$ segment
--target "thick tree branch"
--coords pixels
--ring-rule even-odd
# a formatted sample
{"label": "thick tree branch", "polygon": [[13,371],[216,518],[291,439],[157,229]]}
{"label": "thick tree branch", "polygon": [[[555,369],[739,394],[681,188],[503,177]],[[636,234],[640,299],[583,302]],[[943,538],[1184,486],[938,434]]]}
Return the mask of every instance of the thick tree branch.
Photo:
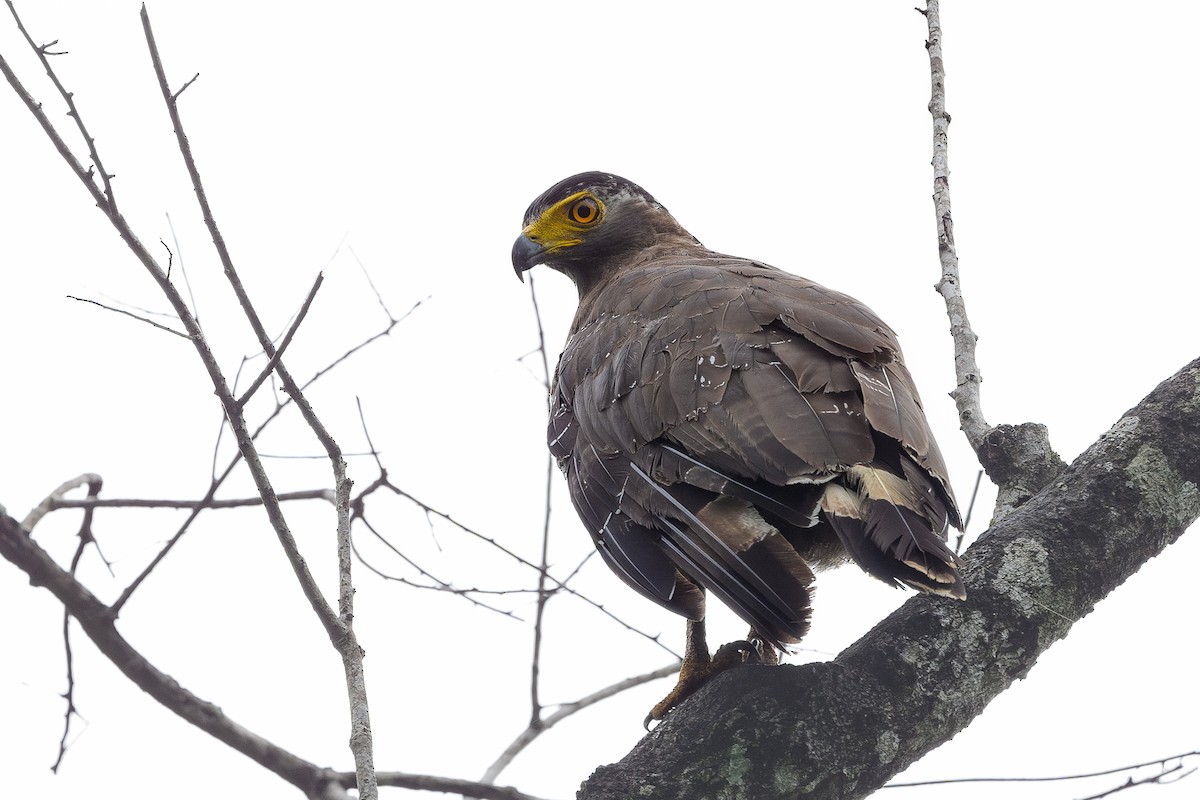
{"label": "thick tree branch", "polygon": [[992,527],[964,555],[968,601],[956,604],[931,596],[916,596],[832,662],[799,666],[741,668],[717,677],[670,716],[619,763],[599,769],[583,787],[580,800],[658,800],[695,797],[839,799],[862,798],[965,727],[999,694],[1031,669],[1039,656],[1112,590],[1184,532],[1200,512],[1200,358],[1157,387],[1047,487]]}

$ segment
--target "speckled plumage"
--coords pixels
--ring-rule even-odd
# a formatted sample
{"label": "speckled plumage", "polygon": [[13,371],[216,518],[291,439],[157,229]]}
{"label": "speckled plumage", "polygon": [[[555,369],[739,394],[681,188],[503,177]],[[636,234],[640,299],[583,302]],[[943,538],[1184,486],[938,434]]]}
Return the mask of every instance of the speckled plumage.
{"label": "speckled plumage", "polygon": [[[639,592],[694,621],[703,618],[705,590],[717,595],[769,642],[782,647],[799,641],[808,627],[812,570],[852,559],[877,578],[955,597],[965,597],[954,556],[943,542],[947,525],[961,524],[945,468],[893,331],[861,302],[765,264],[708,251],[644,190],[616,176],[589,172],[563,181],[534,201],[513,254],[518,273],[542,262],[573,277],[581,299],[552,387],[548,444],[565,473],[574,505],[608,565]],[[562,218],[577,195],[595,200],[602,218],[582,227]]]}

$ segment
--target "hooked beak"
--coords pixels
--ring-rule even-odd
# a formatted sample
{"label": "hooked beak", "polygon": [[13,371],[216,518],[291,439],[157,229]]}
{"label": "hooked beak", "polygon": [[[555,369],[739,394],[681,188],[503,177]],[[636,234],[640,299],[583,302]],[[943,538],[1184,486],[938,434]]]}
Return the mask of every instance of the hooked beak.
{"label": "hooked beak", "polygon": [[523,233],[516,240],[512,249],[512,261],[517,277],[524,283],[523,273],[540,262],[540,258],[545,252],[545,247],[539,243],[532,240]]}

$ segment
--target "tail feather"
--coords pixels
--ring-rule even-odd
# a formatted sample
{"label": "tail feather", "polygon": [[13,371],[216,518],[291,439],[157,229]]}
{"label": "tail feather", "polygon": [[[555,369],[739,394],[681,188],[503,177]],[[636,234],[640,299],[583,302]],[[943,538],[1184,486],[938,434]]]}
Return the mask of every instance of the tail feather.
{"label": "tail feather", "polygon": [[921,512],[928,509],[929,503],[909,482],[887,471],[858,465],[848,470],[846,485],[836,481],[826,485],[821,502],[822,511],[850,556],[868,573],[888,583],[902,583],[923,591],[965,600],[965,588],[957,572],[958,560],[944,542],[945,517],[933,520]]}
{"label": "tail feather", "polygon": [[767,523],[753,506],[736,498],[722,497],[713,500],[707,492],[698,493],[705,501],[692,504],[684,486],[665,486],[654,480],[634,463],[629,468],[657,498],[663,509],[655,514],[666,533],[660,543],[683,572],[696,577],[703,586],[718,596],[773,644],[781,647],[798,642],[807,631],[811,612],[810,585],[814,578],[807,564],[777,529]]}

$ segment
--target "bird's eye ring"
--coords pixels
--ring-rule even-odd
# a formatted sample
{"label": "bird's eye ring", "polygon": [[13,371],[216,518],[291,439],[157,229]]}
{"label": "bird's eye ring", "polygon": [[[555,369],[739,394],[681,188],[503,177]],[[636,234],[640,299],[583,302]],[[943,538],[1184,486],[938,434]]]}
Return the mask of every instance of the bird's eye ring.
{"label": "bird's eye ring", "polygon": [[582,225],[590,225],[598,221],[600,214],[600,207],[596,200],[591,197],[585,196],[574,202],[568,209],[567,214],[571,222]]}

